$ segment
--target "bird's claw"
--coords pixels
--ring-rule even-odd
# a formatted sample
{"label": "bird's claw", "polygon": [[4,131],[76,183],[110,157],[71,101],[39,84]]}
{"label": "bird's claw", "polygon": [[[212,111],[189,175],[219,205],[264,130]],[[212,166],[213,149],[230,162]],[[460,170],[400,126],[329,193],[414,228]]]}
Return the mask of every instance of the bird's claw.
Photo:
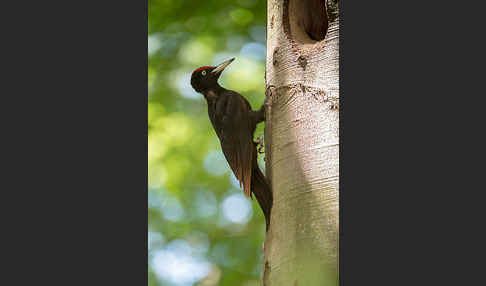
{"label": "bird's claw", "polygon": [[262,154],[265,152],[263,151],[262,150],[264,146],[263,136],[259,136],[255,139],[258,141],[254,142],[257,144],[257,150],[258,154]]}

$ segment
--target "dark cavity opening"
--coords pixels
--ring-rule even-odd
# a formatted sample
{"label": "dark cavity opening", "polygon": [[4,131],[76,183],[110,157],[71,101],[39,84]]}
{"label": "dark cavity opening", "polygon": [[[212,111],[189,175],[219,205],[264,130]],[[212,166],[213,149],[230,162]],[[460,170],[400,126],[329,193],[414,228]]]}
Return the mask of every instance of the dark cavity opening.
{"label": "dark cavity opening", "polygon": [[307,43],[317,41],[322,41],[326,35],[328,27],[328,17],[327,13],[326,0],[286,0],[288,3],[288,13],[292,37],[300,42]]}

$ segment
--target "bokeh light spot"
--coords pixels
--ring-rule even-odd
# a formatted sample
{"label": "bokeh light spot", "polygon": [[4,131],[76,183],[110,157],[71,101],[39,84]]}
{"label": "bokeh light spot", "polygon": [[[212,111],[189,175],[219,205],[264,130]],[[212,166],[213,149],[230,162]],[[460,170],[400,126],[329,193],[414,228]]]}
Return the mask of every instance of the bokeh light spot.
{"label": "bokeh light spot", "polygon": [[231,52],[239,51],[244,44],[248,41],[247,37],[240,35],[233,35],[229,37],[226,42],[226,47],[228,51],[233,51]]}
{"label": "bokeh light spot", "polygon": [[208,59],[212,57],[213,53],[212,48],[203,41],[195,39],[190,41],[181,47],[179,54],[179,60],[190,65],[194,65],[196,66],[204,63]]}
{"label": "bokeh light spot", "polygon": [[245,44],[242,48],[241,47],[240,54],[248,57],[255,60],[264,60],[266,55],[266,49],[264,45],[260,43],[254,42],[253,42]]}
{"label": "bokeh light spot", "polygon": [[240,9],[235,9],[230,12],[230,16],[232,20],[236,23],[240,25],[245,25],[249,23],[253,20],[253,16],[254,17],[252,12],[246,9],[238,8]]}
{"label": "bokeh light spot", "polygon": [[209,273],[211,269],[211,264],[204,259],[191,256],[191,246],[183,240],[175,240],[168,244],[166,248],[155,253],[152,260],[153,268],[159,279],[164,280],[177,285],[192,284],[206,277]]}
{"label": "bokeh light spot", "polygon": [[160,40],[158,35],[156,34],[155,34],[148,37],[148,56],[151,56],[157,52],[162,46],[162,42]]}
{"label": "bokeh light spot", "polygon": [[259,25],[257,26],[253,26],[249,28],[249,33],[252,39],[258,42],[265,43],[266,41],[266,30],[265,26]]}
{"label": "bokeh light spot", "polygon": [[163,217],[168,220],[171,221],[178,221],[182,219],[184,215],[184,210],[181,204],[177,198],[171,196],[167,196],[164,200],[161,208]]}
{"label": "bokeh light spot", "polygon": [[190,244],[191,248],[191,255],[196,256],[204,256],[208,251],[210,246],[210,242],[208,237],[206,233],[200,232],[192,232],[187,238],[186,236],[186,241]]}
{"label": "bokeh light spot", "polygon": [[148,234],[148,250],[150,251],[154,251],[152,250],[160,248],[164,245],[165,241],[165,237],[162,234],[157,232],[149,231]]}
{"label": "bokeh light spot", "polygon": [[215,196],[210,192],[206,190],[199,190],[195,195],[194,205],[196,210],[197,210],[198,215],[202,217],[208,217],[214,215],[217,211],[217,200]]}
{"label": "bokeh light spot", "polygon": [[232,194],[226,198],[222,203],[222,208],[223,214],[225,218],[234,223],[238,223],[240,224],[248,222],[252,216],[252,208],[250,203],[248,199],[242,194]]}
{"label": "bokeh light spot", "polygon": [[205,169],[208,173],[213,175],[218,176],[222,175],[229,171],[229,167],[223,154],[221,151],[211,151],[206,157],[203,164]]}
{"label": "bokeh light spot", "polygon": [[[244,96],[246,92],[255,91],[263,93],[265,84],[264,79],[264,65],[246,55],[244,55],[239,57],[232,63],[233,67],[227,73],[227,77],[224,78],[227,83],[231,89],[236,90]],[[255,76],[260,74],[262,77]]]}

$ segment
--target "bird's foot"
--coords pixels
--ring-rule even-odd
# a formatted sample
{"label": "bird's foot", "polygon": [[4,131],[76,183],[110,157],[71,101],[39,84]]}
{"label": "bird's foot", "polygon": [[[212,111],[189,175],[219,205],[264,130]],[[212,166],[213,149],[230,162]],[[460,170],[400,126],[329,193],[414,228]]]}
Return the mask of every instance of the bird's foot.
{"label": "bird's foot", "polygon": [[256,139],[258,141],[254,142],[257,143],[257,150],[258,154],[262,154],[265,152],[261,150],[264,148],[264,141],[262,136],[258,136]]}

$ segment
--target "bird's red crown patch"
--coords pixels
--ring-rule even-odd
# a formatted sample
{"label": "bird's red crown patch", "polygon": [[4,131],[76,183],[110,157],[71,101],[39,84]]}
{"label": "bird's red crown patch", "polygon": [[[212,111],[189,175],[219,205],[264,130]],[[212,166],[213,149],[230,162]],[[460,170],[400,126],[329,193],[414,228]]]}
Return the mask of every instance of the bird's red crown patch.
{"label": "bird's red crown patch", "polygon": [[206,69],[213,68],[213,66],[202,66],[204,67],[200,67],[193,71],[192,75],[201,70]]}

